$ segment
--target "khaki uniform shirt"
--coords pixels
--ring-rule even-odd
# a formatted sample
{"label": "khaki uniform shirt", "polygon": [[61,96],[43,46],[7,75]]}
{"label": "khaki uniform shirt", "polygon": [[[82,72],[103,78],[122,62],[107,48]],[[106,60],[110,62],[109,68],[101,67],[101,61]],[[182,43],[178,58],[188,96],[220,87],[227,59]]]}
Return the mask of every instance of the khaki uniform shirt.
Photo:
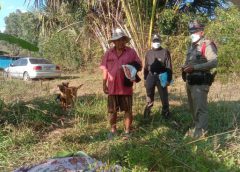
{"label": "khaki uniform shirt", "polygon": [[[217,67],[217,49],[215,45],[209,40],[202,38],[199,42],[194,45],[192,43],[188,50],[186,59],[185,64],[186,65],[190,64],[193,65],[194,71],[210,71],[210,69]],[[206,44],[205,54],[203,55],[201,51],[204,41]]]}

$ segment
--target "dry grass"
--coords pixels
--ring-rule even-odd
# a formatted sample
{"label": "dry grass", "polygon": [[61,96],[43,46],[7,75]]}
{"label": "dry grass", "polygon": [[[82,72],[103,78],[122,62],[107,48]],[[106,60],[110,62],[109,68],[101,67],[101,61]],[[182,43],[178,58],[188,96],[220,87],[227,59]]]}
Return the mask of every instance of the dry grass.
{"label": "dry grass", "polygon": [[[145,91],[142,83],[134,86],[135,91],[134,100],[134,113],[135,117],[134,126],[134,133],[131,141],[127,142],[123,142],[120,136],[113,141],[107,140],[108,125],[106,113],[106,95],[103,95],[102,88],[101,73],[98,71],[93,74],[86,72],[76,74],[66,75],[61,79],[46,81],[35,81],[25,82],[18,80],[1,80],[0,89],[1,100],[0,135],[0,171],[8,171],[25,164],[29,164],[40,161],[53,156],[60,152],[65,151],[74,152],[81,150],[98,159],[111,163],[117,163],[126,167],[132,171],[226,171],[237,171],[239,166],[240,152],[239,122],[240,118],[240,92],[237,91],[240,86],[240,82],[233,78],[224,84],[217,80],[211,88],[209,96],[209,115],[210,113],[209,126],[210,130],[208,139],[194,141],[188,138],[184,139],[183,137],[189,126],[191,126],[191,116],[187,109],[186,95],[183,83],[180,78],[175,79],[174,84],[169,89],[171,110],[174,116],[169,122],[160,117],[158,110],[160,106],[159,97],[156,95],[156,101],[153,109],[152,120],[147,124],[142,122],[142,115],[145,102]],[[72,85],[76,86],[83,83],[84,85],[78,92],[78,100],[74,109],[67,112],[62,112],[59,105],[55,101],[54,94],[58,92],[56,85],[64,81],[68,81]],[[120,135],[123,130],[122,116],[121,114],[118,123]]]}

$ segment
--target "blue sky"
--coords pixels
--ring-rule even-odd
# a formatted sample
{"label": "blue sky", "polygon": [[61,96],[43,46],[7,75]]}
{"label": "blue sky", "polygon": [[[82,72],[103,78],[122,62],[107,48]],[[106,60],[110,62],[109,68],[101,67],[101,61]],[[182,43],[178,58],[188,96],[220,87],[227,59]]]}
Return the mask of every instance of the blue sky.
{"label": "blue sky", "polygon": [[1,5],[0,14],[0,30],[4,32],[5,26],[4,18],[9,15],[9,13],[15,12],[18,9],[22,11],[22,12],[26,12],[28,8],[28,3],[24,4],[25,0],[0,0],[0,7]]}

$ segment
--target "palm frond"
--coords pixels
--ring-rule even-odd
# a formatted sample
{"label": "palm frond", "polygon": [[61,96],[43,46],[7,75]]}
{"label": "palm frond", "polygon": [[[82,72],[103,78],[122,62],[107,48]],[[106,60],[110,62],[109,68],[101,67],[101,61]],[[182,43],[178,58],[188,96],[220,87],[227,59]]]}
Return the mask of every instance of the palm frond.
{"label": "palm frond", "polygon": [[4,51],[0,51],[0,55],[9,54],[8,52]]}
{"label": "palm frond", "polygon": [[24,40],[13,36],[8,34],[2,33],[0,33],[0,40],[1,40],[5,41],[11,44],[15,44],[19,46],[24,49],[26,49],[30,51],[39,51],[39,48],[36,46]]}

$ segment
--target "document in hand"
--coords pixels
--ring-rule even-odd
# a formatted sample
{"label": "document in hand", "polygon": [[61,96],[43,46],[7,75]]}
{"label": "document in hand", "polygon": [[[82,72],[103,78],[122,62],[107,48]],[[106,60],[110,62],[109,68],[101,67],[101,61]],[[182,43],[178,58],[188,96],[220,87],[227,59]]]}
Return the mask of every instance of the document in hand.
{"label": "document in hand", "polygon": [[[165,73],[160,73],[159,76],[160,83],[163,88],[167,86],[167,81],[168,83],[167,79],[167,75],[168,77],[167,72],[163,72]],[[171,85],[173,83],[173,79],[170,83]]]}
{"label": "document in hand", "polygon": [[124,72],[124,73],[126,77],[127,78],[132,81],[134,81],[136,78],[135,79],[137,72],[136,68],[131,65],[122,65]]}

